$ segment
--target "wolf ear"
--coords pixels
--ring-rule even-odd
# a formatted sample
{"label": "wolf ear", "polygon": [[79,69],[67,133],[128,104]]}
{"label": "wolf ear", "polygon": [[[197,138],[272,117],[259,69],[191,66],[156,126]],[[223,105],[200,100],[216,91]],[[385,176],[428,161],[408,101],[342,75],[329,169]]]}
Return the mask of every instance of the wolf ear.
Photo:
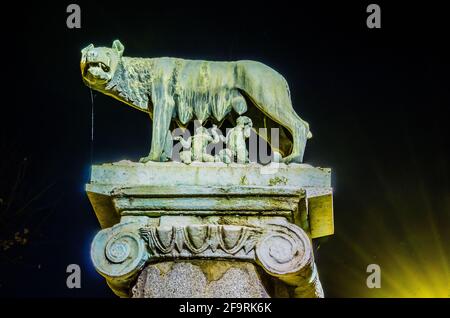
{"label": "wolf ear", "polygon": [[93,46],[95,45],[91,44],[86,47],[82,49],[81,53],[84,54],[91,49],[95,47]]}
{"label": "wolf ear", "polygon": [[124,45],[118,40],[114,40],[112,44],[112,48],[117,50],[118,53],[120,57],[123,55],[124,49]]}

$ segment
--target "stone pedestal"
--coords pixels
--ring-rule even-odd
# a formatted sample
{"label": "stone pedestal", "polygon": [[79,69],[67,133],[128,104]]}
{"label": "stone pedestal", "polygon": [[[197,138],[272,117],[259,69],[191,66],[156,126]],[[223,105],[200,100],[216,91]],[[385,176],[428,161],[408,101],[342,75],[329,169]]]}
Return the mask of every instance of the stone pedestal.
{"label": "stone pedestal", "polygon": [[268,298],[269,294],[262,282],[262,277],[257,271],[257,267],[251,263],[220,260],[221,261],[205,260],[192,260],[190,261],[176,261],[162,262],[148,265],[140,274],[132,290],[132,297],[139,298],[256,298]]}
{"label": "stone pedestal", "polygon": [[324,297],[314,261],[311,239],[333,233],[332,194],[329,169],[314,168],[303,164],[274,164],[265,167],[255,164],[246,165],[214,163],[193,163],[189,165],[173,162],[144,164],[128,162],[92,166],[91,182],[85,188],[103,229],[96,236],[92,244],[91,255],[94,265],[98,272],[106,278],[109,285],[118,296],[127,297]]}

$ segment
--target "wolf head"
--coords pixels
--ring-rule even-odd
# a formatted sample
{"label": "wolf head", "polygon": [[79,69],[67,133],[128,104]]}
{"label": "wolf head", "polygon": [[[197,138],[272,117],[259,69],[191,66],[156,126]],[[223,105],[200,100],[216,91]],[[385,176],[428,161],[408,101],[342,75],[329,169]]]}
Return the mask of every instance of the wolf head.
{"label": "wolf head", "polygon": [[80,65],[83,80],[87,86],[100,91],[104,89],[108,83],[112,80],[121,60],[124,50],[124,46],[119,40],[115,40],[112,45],[112,48],[100,47],[95,48],[92,43],[81,51],[82,55]]}

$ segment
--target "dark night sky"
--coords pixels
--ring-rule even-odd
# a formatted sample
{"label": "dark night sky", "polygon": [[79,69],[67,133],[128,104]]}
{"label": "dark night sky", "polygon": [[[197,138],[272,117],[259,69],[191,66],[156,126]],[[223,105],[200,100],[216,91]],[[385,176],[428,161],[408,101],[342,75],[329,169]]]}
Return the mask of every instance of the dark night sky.
{"label": "dark night sky", "polygon": [[[14,18],[2,21],[3,35],[2,63],[3,91],[0,113],[0,198],[9,198],[20,170],[26,165],[26,172],[14,195],[16,200],[10,210],[19,210],[26,202],[30,202],[19,216],[2,216],[1,240],[25,227],[30,229],[29,243],[4,252],[0,265],[0,296],[29,296],[112,297],[112,293],[90,263],[89,245],[99,226],[84,191],[84,184],[88,181],[90,164],[128,159],[136,160],[148,153],[151,124],[146,115],[101,94],[95,94],[95,139],[91,145],[91,105],[89,89],[82,83],[79,68],[80,50],[90,43],[108,47],[116,37],[125,45],[125,56],[149,57],[170,56],[194,59],[227,60],[250,59],[261,61],[279,71],[288,81],[296,111],[309,123],[315,137],[307,143],[305,162],[333,169],[336,235],[321,243],[317,255],[319,271],[327,296],[374,296],[369,290],[362,294],[368,262],[388,262],[392,254],[404,255],[406,259],[421,259],[424,266],[411,269],[419,275],[439,276],[448,264],[436,255],[429,257],[422,245],[433,248],[447,236],[450,204],[448,170],[448,51],[444,44],[449,36],[440,6],[415,7],[404,5],[396,7],[378,2],[382,9],[382,30],[369,30],[365,25],[367,2],[292,6],[277,1],[276,7],[248,6],[233,2],[183,7],[174,4],[154,5],[152,0],[134,4],[125,0],[121,5],[79,2],[82,13],[82,29],[70,30],[65,26],[67,4],[14,5],[4,15]],[[82,289],[66,289],[66,266],[72,263],[81,264]]]}

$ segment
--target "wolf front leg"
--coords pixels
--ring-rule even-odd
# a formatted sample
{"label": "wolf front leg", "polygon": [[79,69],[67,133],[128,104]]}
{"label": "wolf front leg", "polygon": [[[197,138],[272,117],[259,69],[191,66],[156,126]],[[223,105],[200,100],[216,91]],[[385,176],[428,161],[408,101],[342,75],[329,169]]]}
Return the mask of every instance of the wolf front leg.
{"label": "wolf front leg", "polygon": [[[175,104],[172,97],[168,96],[161,96],[153,101],[153,120],[152,137],[150,153],[147,157],[141,158],[140,162],[157,161],[165,161],[169,158],[163,154],[167,147],[168,135],[171,131],[169,130]],[[171,142],[171,135],[170,140]]]}

